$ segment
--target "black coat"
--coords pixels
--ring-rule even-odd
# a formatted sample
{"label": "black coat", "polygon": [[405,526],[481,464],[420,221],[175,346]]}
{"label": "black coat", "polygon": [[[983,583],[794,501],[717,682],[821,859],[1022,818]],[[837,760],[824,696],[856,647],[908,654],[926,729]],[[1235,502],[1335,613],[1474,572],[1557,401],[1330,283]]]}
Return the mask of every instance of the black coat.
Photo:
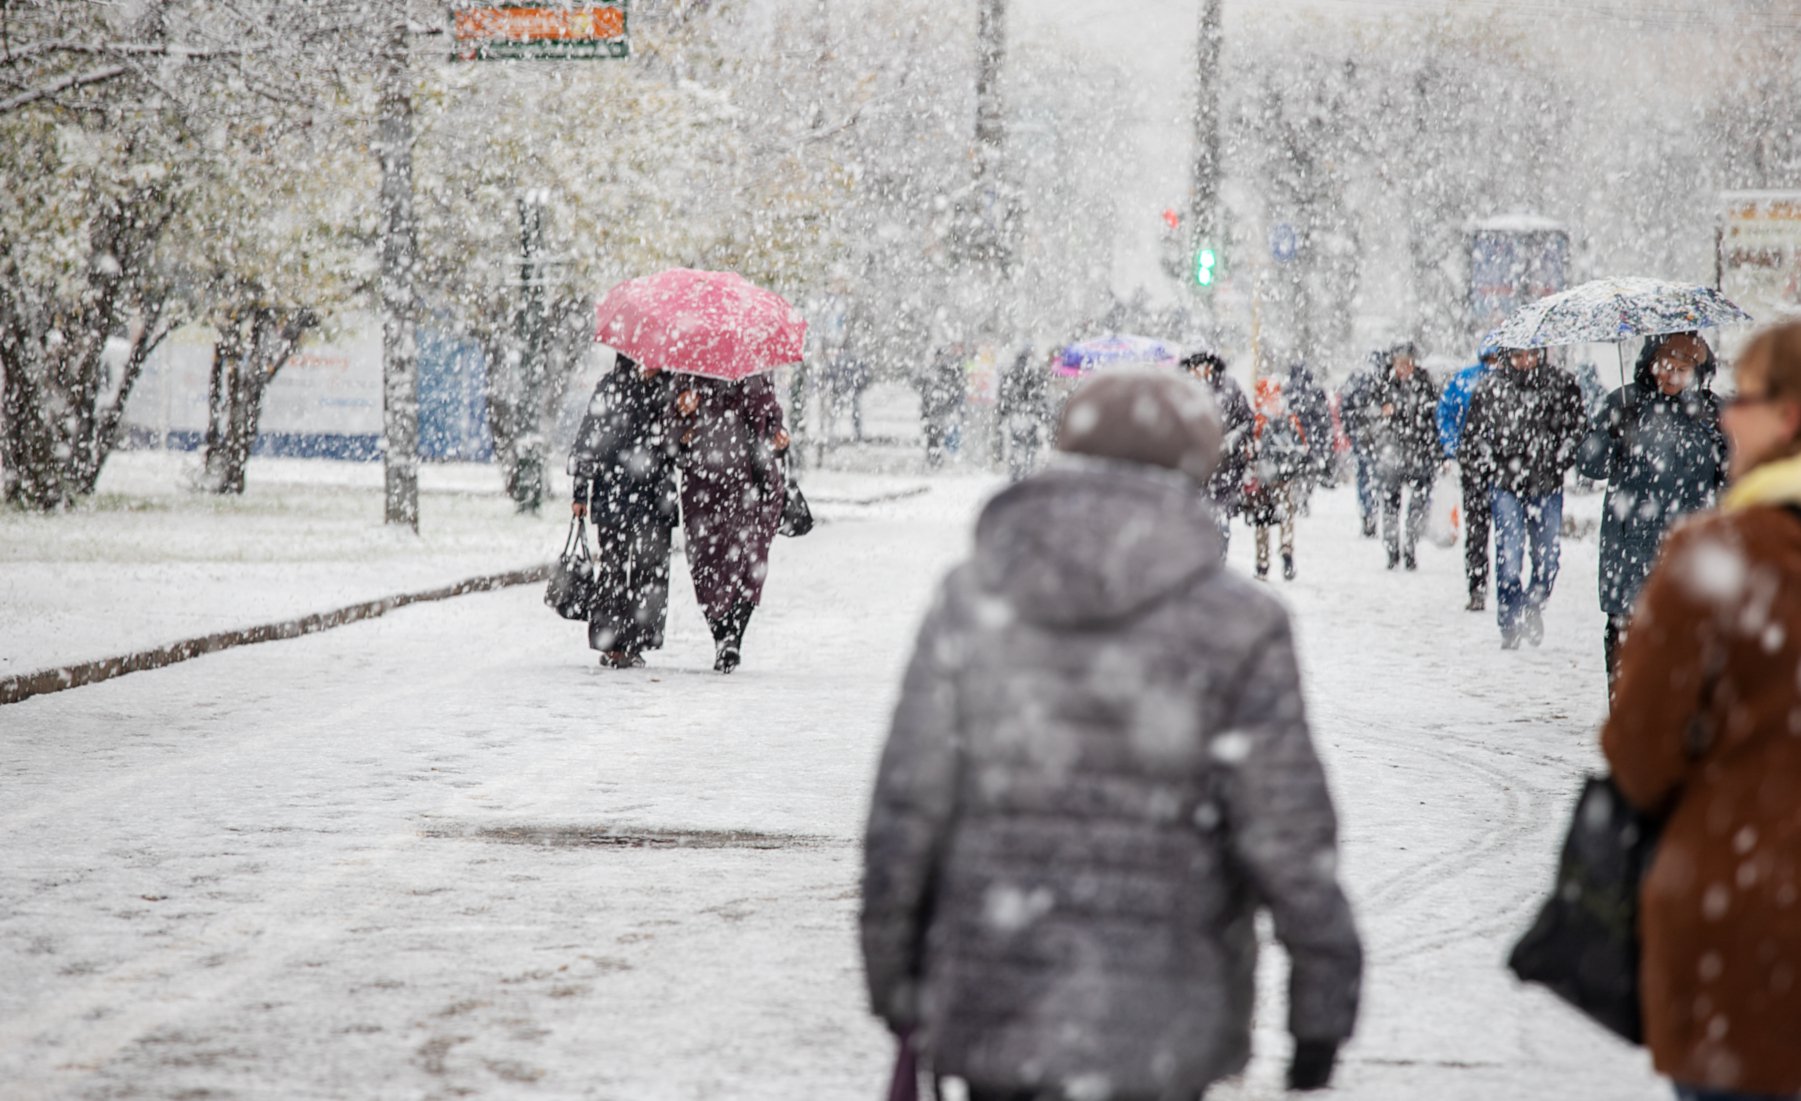
{"label": "black coat", "polygon": [[1674,397],[1660,392],[1646,366],[1637,373],[1634,383],[1609,395],[1583,444],[1579,469],[1587,477],[1608,482],[1601,534],[1599,589],[1601,610],[1609,615],[1629,615],[1654,562],[1665,534],[1680,517],[1712,507],[1727,474],[1726,440],[1720,425],[1720,399],[1700,384]]}
{"label": "black coat", "polygon": [[1222,372],[1217,372],[1205,382],[1211,389],[1221,417],[1223,431],[1220,463],[1210,483],[1209,492],[1216,506],[1230,515],[1239,506],[1247,473],[1255,453],[1255,417],[1250,404],[1238,383]]}
{"label": "black coat", "polygon": [[1329,469],[1332,461],[1334,434],[1329,399],[1310,369],[1303,364],[1297,364],[1291,369],[1284,390],[1291,410],[1300,421],[1307,438],[1310,462],[1316,472],[1324,472]]}
{"label": "black coat", "polygon": [[670,426],[674,391],[669,375],[661,373],[645,378],[636,365],[624,361],[601,378],[580,427],[569,460],[568,471],[574,478],[574,500],[589,502],[595,525],[629,527],[654,523],[673,528],[680,514],[676,477],[677,451]]}
{"label": "black coat", "polygon": [[1469,471],[1493,488],[1529,498],[1540,498],[1559,492],[1587,431],[1580,389],[1570,374],[1545,363],[1526,371],[1504,364],[1483,377],[1472,397],[1459,454]]}
{"label": "black coat", "polygon": [[1436,418],[1439,389],[1423,368],[1416,367],[1409,379],[1398,378],[1390,365],[1372,389],[1369,397],[1359,408],[1361,435],[1376,466],[1377,477],[1388,482],[1431,480],[1443,455]]}

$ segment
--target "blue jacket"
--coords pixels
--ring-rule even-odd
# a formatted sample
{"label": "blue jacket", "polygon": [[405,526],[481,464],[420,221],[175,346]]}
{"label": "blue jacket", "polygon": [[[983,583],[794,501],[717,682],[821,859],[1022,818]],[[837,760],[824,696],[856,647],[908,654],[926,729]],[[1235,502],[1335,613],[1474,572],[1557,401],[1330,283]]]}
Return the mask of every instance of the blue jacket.
{"label": "blue jacket", "polygon": [[1459,371],[1446,382],[1437,409],[1437,420],[1440,442],[1447,457],[1455,457],[1461,438],[1469,403],[1477,384],[1490,369],[1489,365],[1479,362]]}

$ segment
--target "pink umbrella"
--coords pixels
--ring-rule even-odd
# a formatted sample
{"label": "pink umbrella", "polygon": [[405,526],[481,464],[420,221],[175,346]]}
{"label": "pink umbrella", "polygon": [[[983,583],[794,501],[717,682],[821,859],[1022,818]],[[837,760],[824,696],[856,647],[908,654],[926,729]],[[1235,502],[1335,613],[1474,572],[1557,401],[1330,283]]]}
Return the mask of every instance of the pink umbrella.
{"label": "pink umbrella", "polygon": [[597,306],[596,340],[640,362],[670,371],[733,381],[801,359],[807,324],[789,302],[733,273],[674,269],[614,286]]}

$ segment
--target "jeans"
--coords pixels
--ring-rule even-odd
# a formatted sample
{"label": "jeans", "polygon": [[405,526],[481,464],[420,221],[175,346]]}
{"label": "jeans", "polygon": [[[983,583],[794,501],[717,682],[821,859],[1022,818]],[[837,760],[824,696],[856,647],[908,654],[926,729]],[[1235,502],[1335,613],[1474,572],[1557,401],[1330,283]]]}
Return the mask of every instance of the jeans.
{"label": "jeans", "polygon": [[1796,1094],[1784,1095],[1751,1094],[1739,1092],[1692,1087],[1676,1084],[1675,1090],[1678,1101],[1801,1101],[1801,1095]]}
{"label": "jeans", "polygon": [[[1496,544],[1496,583],[1499,625],[1504,635],[1515,635],[1527,610],[1540,610],[1550,597],[1558,573],[1563,505],[1562,491],[1542,497],[1524,497],[1497,488],[1491,497]],[[1533,569],[1530,585],[1523,584],[1522,567],[1528,545],[1531,551]]]}

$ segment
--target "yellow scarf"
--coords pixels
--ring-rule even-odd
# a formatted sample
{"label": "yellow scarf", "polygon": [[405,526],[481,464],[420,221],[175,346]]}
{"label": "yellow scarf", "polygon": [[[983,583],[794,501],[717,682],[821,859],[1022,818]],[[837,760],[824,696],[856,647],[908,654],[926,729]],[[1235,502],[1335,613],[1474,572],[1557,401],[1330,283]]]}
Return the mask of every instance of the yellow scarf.
{"label": "yellow scarf", "polygon": [[1801,504],[1801,455],[1763,464],[1751,471],[1728,490],[1721,504],[1722,511],[1732,513],[1756,506]]}

